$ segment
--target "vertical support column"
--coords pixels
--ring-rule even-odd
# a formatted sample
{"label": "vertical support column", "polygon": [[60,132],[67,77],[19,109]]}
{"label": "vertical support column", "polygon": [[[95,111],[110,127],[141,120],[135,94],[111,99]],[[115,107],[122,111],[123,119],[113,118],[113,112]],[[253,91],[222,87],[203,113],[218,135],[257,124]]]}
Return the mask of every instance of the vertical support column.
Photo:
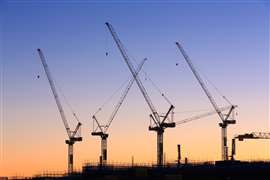
{"label": "vertical support column", "polygon": [[179,143],[177,146],[177,151],[178,149],[177,153],[178,151],[177,165],[179,166],[180,165],[181,157],[181,146]]}
{"label": "vertical support column", "polygon": [[165,131],[161,130],[158,130],[157,133],[157,164],[158,166],[162,166],[163,164],[163,132]]}
{"label": "vertical support column", "polygon": [[232,145],[231,156],[231,160],[235,160],[234,156],[235,156],[236,151],[235,146],[235,138],[233,138],[232,141]]}
{"label": "vertical support column", "polygon": [[222,140],[221,146],[222,144],[222,160],[228,160],[228,154],[227,139],[227,126],[225,125],[221,127],[222,135],[221,135],[222,137],[221,142]]}
{"label": "vertical support column", "polygon": [[106,165],[107,161],[107,138],[106,137],[102,137],[101,142],[101,150],[102,164],[105,165]]}
{"label": "vertical support column", "polygon": [[99,159],[99,166],[102,167],[102,156],[100,154]]}
{"label": "vertical support column", "polygon": [[68,174],[71,174],[73,171],[73,143],[71,142],[69,142],[68,147]]}

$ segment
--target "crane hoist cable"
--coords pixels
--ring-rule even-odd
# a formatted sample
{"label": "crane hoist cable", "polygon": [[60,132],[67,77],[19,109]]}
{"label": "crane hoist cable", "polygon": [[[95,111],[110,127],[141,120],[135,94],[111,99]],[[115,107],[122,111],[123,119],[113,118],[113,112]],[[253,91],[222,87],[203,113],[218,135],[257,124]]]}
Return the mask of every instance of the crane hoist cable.
{"label": "crane hoist cable", "polygon": [[[104,107],[105,106],[109,103],[116,94],[122,90],[124,86],[128,83],[129,79],[132,79],[130,78],[128,79],[127,79],[112,93],[113,94],[109,96],[96,111],[93,115],[95,115],[101,111]],[[147,77],[151,83],[152,85],[159,93],[165,100],[168,104],[172,105],[171,101],[168,98],[156,84],[144,70],[141,70]]]}
{"label": "crane hoist cable", "polygon": [[125,86],[127,85],[131,78],[132,80],[133,78],[132,76],[130,77],[123,82],[111,95],[107,98],[93,115],[95,115],[101,111],[102,111],[103,107],[107,105],[117,93],[121,91],[124,87]]}
{"label": "crane hoist cable", "polygon": [[[116,115],[124,101],[133,84],[135,80],[134,77],[132,77],[129,82],[128,85],[122,94],[121,93],[120,99],[117,104],[114,105],[114,109],[107,123],[104,131],[106,132],[110,126]],[[138,75],[142,68],[144,64],[147,59],[148,58],[144,58],[142,62],[138,66],[136,69],[136,79]]]}
{"label": "crane hoist cable", "polygon": [[63,92],[61,87],[58,85],[60,84],[55,81],[55,85],[58,90],[59,94],[61,95],[63,100],[64,100],[64,102],[68,107],[76,121],[79,122],[80,122],[78,117],[74,110],[74,109],[69,102],[67,98]]}
{"label": "crane hoist cable", "polygon": [[[169,105],[172,105],[171,101],[169,99],[161,89],[152,79],[148,73],[144,70],[142,70],[142,71],[146,78],[146,80],[149,80],[151,84],[154,88],[164,99]],[[137,62],[134,60],[133,60],[135,63],[137,66]]]}
{"label": "crane hoist cable", "polygon": [[200,74],[202,74],[202,75],[206,81],[207,82],[211,85],[218,94],[225,100],[228,104],[233,105],[229,99],[222,93],[220,89],[218,89],[216,85],[211,81],[209,79],[204,73],[202,73],[203,72],[199,70],[201,69],[197,70],[201,73]]}
{"label": "crane hoist cable", "polygon": [[[229,105],[233,105],[229,99],[223,94],[225,93],[222,93],[220,89],[218,89],[216,85],[211,81],[210,80],[202,71],[198,66],[196,66],[196,70],[202,75],[206,82],[212,86],[214,90],[218,93],[218,95],[226,101]],[[194,65],[194,62],[193,63]],[[177,65],[178,67],[178,64]]]}
{"label": "crane hoist cable", "polygon": [[157,85],[150,77],[145,71],[143,71],[145,75],[152,85],[159,93],[165,100],[168,104],[172,105],[171,101],[169,99],[165,94],[166,93],[162,92],[161,87],[160,89]]}
{"label": "crane hoist cable", "polygon": [[[167,93],[164,93],[161,89],[152,79],[151,77],[150,79],[150,76],[146,71],[142,69],[141,71],[150,82],[151,84],[154,88],[164,99],[169,105],[173,105],[169,98],[165,95]],[[127,48],[123,47],[122,47],[127,54],[129,54],[129,59],[137,66],[139,65],[135,58],[131,55],[133,54],[129,52]]]}
{"label": "crane hoist cable", "polygon": [[101,111],[102,111],[103,108],[111,101],[114,96],[116,96],[116,94],[122,90],[124,86],[128,83],[129,79],[126,79],[112,94],[107,98],[105,100],[102,104],[96,111],[93,115],[95,115]]}
{"label": "crane hoist cable", "polygon": [[[64,101],[64,102],[67,106],[72,114],[72,115],[78,123],[79,122],[80,122],[78,117],[74,110],[74,109],[70,103],[69,102],[67,98],[63,92],[61,87],[58,82],[54,79],[55,88],[57,89],[60,95]],[[51,71],[50,73],[53,75],[53,74]]]}

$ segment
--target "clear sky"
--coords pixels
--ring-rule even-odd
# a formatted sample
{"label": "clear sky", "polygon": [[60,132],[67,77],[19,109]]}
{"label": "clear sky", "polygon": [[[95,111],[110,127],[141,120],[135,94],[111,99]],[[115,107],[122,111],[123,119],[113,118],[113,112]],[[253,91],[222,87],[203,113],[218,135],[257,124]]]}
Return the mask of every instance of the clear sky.
{"label": "clear sky", "polygon": [[[97,162],[100,151],[100,138],[90,136],[92,125],[91,117],[98,107],[131,75],[104,23],[108,21],[113,25],[126,48],[131,58],[139,62],[145,57],[149,59],[143,68],[160,89],[165,93],[176,107],[176,121],[189,116],[200,113],[195,111],[213,109],[173,42],[180,41],[198,69],[229,99],[238,106],[237,124],[228,128],[229,141],[236,134],[257,131],[269,131],[269,3],[265,1],[249,1],[245,3],[238,1],[223,2],[219,1],[190,1],[146,1],[77,1],[71,0],[61,1],[2,0],[0,4],[1,94],[1,122],[0,175],[31,175],[45,171],[66,171],[67,161],[67,148],[65,143],[66,133],[38,56],[36,49],[42,48],[55,80],[83,123],[83,142],[75,144],[75,165],[78,169],[87,161]],[[133,155],[136,162],[156,162],[156,133],[148,131],[150,111],[137,87],[133,86],[109,131],[108,146],[108,159],[112,162],[130,162]],[[164,131],[164,151],[169,162],[177,159],[177,143],[183,146],[183,156],[193,160],[215,160],[220,158],[220,129],[218,125],[219,120],[217,115]],[[237,159],[270,159],[270,142],[262,140],[249,141],[237,143]],[[165,112],[169,106],[143,74],[142,80],[159,112]],[[113,110],[111,105],[119,100],[119,92],[97,117],[107,121],[109,113]],[[208,85],[220,106],[226,104],[212,86]],[[68,112],[69,121],[72,127],[76,125]],[[190,113],[183,113],[187,111],[194,111]],[[67,112],[69,107],[64,106]]]}

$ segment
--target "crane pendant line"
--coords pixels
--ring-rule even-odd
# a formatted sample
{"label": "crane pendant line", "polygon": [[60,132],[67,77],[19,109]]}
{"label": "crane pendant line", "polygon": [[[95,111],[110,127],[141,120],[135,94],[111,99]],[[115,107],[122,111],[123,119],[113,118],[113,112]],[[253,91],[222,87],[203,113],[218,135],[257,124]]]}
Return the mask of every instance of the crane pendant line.
{"label": "crane pendant line", "polygon": [[139,78],[140,77],[136,77],[135,69],[129,58],[124,49],[124,47],[111,24],[110,24],[107,22],[105,23],[109,30],[117,46],[120,51],[121,54],[127,65],[135,80],[148,105],[151,110],[153,115],[155,119],[154,121],[159,127],[160,125],[160,118],[156,110],[156,109],[152,103],[149,96],[148,95],[142,83]]}

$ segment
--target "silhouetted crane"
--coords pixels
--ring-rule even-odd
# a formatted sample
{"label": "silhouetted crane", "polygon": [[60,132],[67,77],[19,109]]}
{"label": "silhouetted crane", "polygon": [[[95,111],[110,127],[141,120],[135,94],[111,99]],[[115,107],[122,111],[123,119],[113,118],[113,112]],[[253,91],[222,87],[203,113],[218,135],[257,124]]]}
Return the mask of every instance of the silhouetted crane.
{"label": "silhouetted crane", "polygon": [[179,49],[187,63],[195,77],[198,81],[201,87],[205,93],[216,112],[219,116],[222,122],[218,124],[221,128],[222,138],[221,142],[222,150],[222,160],[228,160],[228,156],[227,137],[227,126],[230,124],[235,124],[236,122],[236,121],[232,119],[232,120],[229,119],[231,114],[232,114],[236,106],[235,105],[231,105],[231,108],[229,112],[225,115],[222,114],[217,104],[212,96],[208,90],[204,82],[195,68],[187,54],[181,45],[177,42],[176,41],[176,45]]}
{"label": "silhouetted crane", "polygon": [[73,172],[73,144],[78,141],[82,141],[82,137],[78,136],[78,134],[80,127],[82,124],[79,122],[77,117],[75,113],[73,113],[73,115],[78,122],[76,127],[74,131],[71,131],[66,118],[64,111],[59,98],[58,94],[56,90],[55,84],[52,77],[47,64],[44,56],[41,50],[42,49],[37,49],[39,55],[46,74],[55,100],[63,122],[69,139],[65,141],[68,146],[68,172],[69,174]]}
{"label": "silhouetted crane", "polygon": [[150,113],[150,117],[153,121],[155,125],[156,126],[149,126],[149,130],[152,131],[156,131],[157,133],[157,165],[159,166],[163,165],[163,134],[165,129],[167,128],[171,128],[175,127],[175,123],[173,122],[166,122],[167,119],[170,112],[174,109],[174,105],[170,105],[170,107],[166,115],[161,117],[156,110],[146,91],[146,90],[143,85],[138,76],[136,76],[136,72],[134,67],[129,58],[122,43],[116,33],[112,25],[107,22],[105,23],[109,30],[123,58],[134,78],[139,88],[149,107],[152,113],[151,115]]}
{"label": "silhouetted crane", "polygon": [[235,135],[233,139],[232,140],[231,158],[231,160],[235,160],[234,155],[235,157],[236,151],[236,144],[235,140],[238,139],[240,141],[244,141],[244,139],[270,139],[270,132],[253,132],[251,133],[247,133],[239,135]]}
{"label": "silhouetted crane", "polygon": [[[101,138],[101,163],[102,165],[106,165],[107,159],[107,139],[109,135],[107,132],[112,122],[121,106],[127,95],[135,80],[133,77],[132,77],[123,93],[120,98],[119,102],[116,104],[114,109],[106,125],[101,125],[94,114],[92,117],[95,122],[96,122],[98,129],[93,130],[93,131],[91,134],[91,135],[96,136],[100,136]],[[136,76],[137,76],[141,69],[143,65],[147,59],[145,58],[138,67],[138,68],[136,72]]]}

